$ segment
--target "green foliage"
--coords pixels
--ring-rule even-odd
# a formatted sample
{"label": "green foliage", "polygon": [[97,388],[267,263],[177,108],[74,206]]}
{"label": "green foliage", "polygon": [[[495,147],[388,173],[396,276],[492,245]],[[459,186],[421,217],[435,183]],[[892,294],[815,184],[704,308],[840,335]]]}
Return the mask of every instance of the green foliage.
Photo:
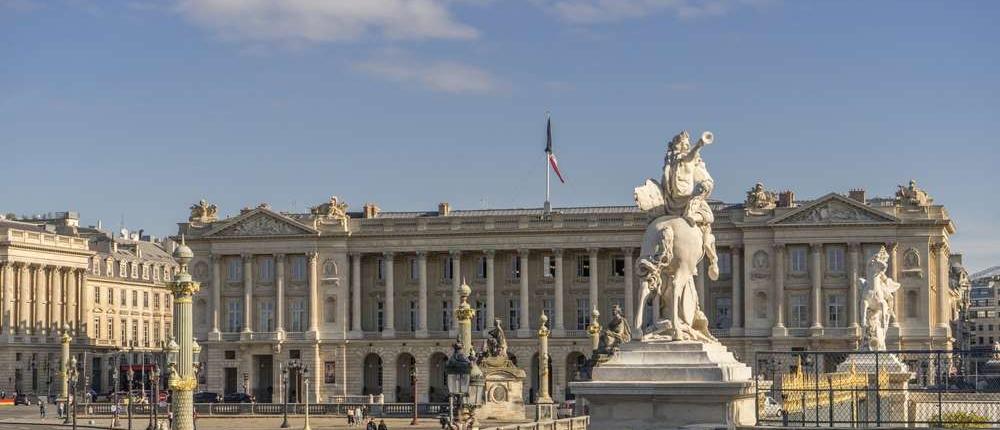
{"label": "green foliage", "polygon": [[960,411],[944,413],[943,417],[936,414],[930,419],[930,423],[943,422],[942,427],[946,429],[967,429],[986,428],[990,427],[988,418],[971,412]]}

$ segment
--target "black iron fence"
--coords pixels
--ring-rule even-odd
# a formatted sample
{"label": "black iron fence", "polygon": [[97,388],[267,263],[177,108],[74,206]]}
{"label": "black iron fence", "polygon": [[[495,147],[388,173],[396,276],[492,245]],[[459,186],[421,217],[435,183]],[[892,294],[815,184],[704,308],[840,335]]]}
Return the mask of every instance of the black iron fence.
{"label": "black iron fence", "polygon": [[[275,416],[284,415],[286,406],[289,415],[305,415],[306,404],[302,403],[285,405],[278,403],[195,403],[194,408],[199,416],[255,415],[260,416]],[[310,415],[323,415],[346,416],[349,409],[363,408],[367,416],[392,418],[413,416],[414,403],[384,403],[380,404],[358,403],[312,403],[308,405]],[[113,403],[77,404],[77,413],[81,415],[106,416],[114,415]],[[417,408],[418,415],[430,417],[447,412],[449,404],[433,403],[418,403]],[[147,415],[151,413],[149,404],[134,404],[132,408],[132,415]],[[169,405],[161,404],[157,410],[158,414],[166,414],[169,410]],[[127,405],[119,405],[118,409],[119,417],[127,414]]]}
{"label": "black iron fence", "polygon": [[758,425],[827,427],[922,426],[953,428],[985,427],[1000,424],[1000,358],[983,351],[928,351],[901,350],[876,352],[834,351],[809,352],[805,351],[758,352],[755,357],[756,416]]}

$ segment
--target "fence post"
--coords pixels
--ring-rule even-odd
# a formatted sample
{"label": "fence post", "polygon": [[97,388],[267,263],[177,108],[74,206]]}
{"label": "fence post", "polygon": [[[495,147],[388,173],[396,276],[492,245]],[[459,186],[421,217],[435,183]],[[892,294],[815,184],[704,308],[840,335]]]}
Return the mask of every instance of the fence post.
{"label": "fence post", "polygon": [[814,381],[814,416],[815,426],[818,427],[820,426],[820,421],[819,414],[820,410],[819,375],[819,361],[820,357],[818,353],[813,355]]}
{"label": "fence post", "polygon": [[936,364],[938,372],[937,382],[938,388],[938,427],[943,429],[943,413],[942,406],[943,388],[941,385],[941,380],[940,376],[941,372],[941,352],[939,351],[936,353],[937,357],[937,364]]}
{"label": "fence post", "polygon": [[828,406],[829,424],[832,428],[834,420],[834,392],[832,384],[832,376],[827,375],[828,389]]}
{"label": "fence post", "polygon": [[876,415],[876,426],[881,426],[881,404],[880,381],[880,356],[878,351],[873,351],[875,355],[875,387],[876,405],[875,409]]}

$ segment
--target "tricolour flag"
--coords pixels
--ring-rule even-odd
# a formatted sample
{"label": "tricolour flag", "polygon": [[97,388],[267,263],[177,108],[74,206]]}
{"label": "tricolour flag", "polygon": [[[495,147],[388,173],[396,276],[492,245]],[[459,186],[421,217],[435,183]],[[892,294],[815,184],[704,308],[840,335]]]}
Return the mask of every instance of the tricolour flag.
{"label": "tricolour flag", "polygon": [[545,149],[550,166],[557,175],[561,183],[566,183],[559,169],[557,160],[552,147],[552,134],[551,119],[547,117],[547,128],[546,132],[547,136],[547,143]]}

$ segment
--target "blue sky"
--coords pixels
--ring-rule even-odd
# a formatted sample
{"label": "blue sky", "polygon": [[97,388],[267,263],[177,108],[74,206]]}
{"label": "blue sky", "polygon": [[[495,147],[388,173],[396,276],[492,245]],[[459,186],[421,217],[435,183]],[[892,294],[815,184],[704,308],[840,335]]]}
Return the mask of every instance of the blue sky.
{"label": "blue sky", "polygon": [[460,208],[541,206],[544,195],[544,113],[552,111],[557,154],[569,183],[554,186],[554,205],[630,204],[632,187],[658,172],[665,140],[682,129],[715,131],[717,142],[704,153],[717,182],[715,197],[738,203],[755,180],[805,199],[862,186],[872,195],[892,195],[896,186],[913,178],[950,211],[960,230],[952,242],[972,271],[1000,263],[996,183],[1000,39],[998,2],[709,0],[386,0],[342,1],[188,0],[172,1],[0,0],[0,152],[5,186],[0,187],[0,211],[22,213],[77,209],[86,223],[125,224],[163,235],[175,232],[174,223],[186,220],[189,204],[203,197],[218,204],[225,215],[265,201],[280,210],[304,211],[336,194],[356,209],[369,200],[388,210],[433,210],[441,200]]}

